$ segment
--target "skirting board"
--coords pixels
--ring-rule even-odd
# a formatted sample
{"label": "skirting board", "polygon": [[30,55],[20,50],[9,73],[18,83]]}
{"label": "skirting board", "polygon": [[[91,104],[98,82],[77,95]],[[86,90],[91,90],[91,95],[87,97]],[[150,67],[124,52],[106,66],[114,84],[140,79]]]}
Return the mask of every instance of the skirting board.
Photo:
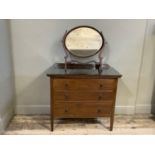
{"label": "skirting board", "polygon": [[[50,109],[49,105],[17,105],[15,111],[16,114],[48,114],[50,113]],[[134,113],[141,114],[150,114],[151,112],[151,107],[152,109],[151,105],[145,106],[147,105],[138,105],[138,107],[137,105],[135,109],[135,106],[116,106],[115,113],[118,114],[136,114]]]}
{"label": "skirting board", "polygon": [[14,108],[13,107],[8,109],[10,110],[6,112],[5,113],[4,115],[0,117],[0,134],[3,134],[8,125],[10,121],[13,117],[14,113]]}
{"label": "skirting board", "polygon": [[0,118],[0,133],[1,135],[4,131],[2,120],[1,116]]}
{"label": "skirting board", "polygon": [[137,114],[141,113],[142,114],[151,114],[149,113],[154,114],[155,114],[155,104],[151,104],[153,105],[137,105],[135,111],[136,109],[135,113]]}

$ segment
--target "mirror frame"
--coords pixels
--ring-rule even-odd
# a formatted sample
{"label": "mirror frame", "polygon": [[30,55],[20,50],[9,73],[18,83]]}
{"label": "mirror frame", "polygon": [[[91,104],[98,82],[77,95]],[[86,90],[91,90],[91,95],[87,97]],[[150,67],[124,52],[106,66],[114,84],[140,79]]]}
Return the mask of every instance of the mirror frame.
{"label": "mirror frame", "polygon": [[[104,46],[105,42],[105,40],[103,36],[102,32],[101,32],[95,28],[91,26],[85,25],[80,25],[82,26],[77,26],[71,29],[67,32],[67,30],[63,38],[63,44],[64,48],[68,53],[69,51],[69,54],[75,57],[82,58],[86,58],[91,57],[95,55],[101,51]],[[102,39],[102,44],[100,48],[93,54],[88,56],[79,56],[75,55],[67,48],[66,43],[66,39],[69,34],[73,31],[79,28],[89,28],[96,31],[101,37]]]}

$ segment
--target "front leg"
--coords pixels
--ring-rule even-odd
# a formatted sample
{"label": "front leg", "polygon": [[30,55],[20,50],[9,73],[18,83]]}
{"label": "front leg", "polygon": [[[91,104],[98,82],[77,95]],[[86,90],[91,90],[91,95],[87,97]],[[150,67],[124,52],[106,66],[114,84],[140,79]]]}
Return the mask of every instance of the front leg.
{"label": "front leg", "polygon": [[110,117],[110,131],[114,130],[113,129],[114,118],[114,114],[113,113]]}
{"label": "front leg", "polygon": [[51,131],[53,131],[54,127],[54,123],[53,116],[51,116]]}

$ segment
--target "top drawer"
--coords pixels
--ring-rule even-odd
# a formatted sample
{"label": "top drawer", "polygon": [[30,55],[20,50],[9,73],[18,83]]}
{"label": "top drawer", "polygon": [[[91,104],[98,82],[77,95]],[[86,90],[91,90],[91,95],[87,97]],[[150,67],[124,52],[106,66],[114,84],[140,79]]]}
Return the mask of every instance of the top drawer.
{"label": "top drawer", "polygon": [[64,90],[86,90],[92,91],[99,90],[97,91],[102,90],[100,91],[105,90],[113,90],[116,86],[116,80],[114,79],[54,79],[53,82],[53,87],[55,91]]}

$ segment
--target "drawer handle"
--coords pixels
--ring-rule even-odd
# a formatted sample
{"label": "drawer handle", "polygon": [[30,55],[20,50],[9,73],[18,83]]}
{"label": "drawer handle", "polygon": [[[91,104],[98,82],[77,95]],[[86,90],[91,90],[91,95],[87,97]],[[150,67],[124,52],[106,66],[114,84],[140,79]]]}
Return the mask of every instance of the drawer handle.
{"label": "drawer handle", "polygon": [[68,96],[67,95],[64,96],[65,98],[66,101],[68,98]]}
{"label": "drawer handle", "polygon": [[100,84],[100,88],[104,87],[103,86],[103,84]]}
{"label": "drawer handle", "polygon": [[68,84],[66,82],[65,84],[65,88],[68,88]]}
{"label": "drawer handle", "polygon": [[101,100],[102,98],[102,96],[100,96],[99,95],[98,100]]}
{"label": "drawer handle", "polygon": [[65,113],[69,112],[67,111],[69,110],[65,109]]}
{"label": "drawer handle", "polygon": [[99,109],[98,108],[97,113],[100,113],[102,111]]}

